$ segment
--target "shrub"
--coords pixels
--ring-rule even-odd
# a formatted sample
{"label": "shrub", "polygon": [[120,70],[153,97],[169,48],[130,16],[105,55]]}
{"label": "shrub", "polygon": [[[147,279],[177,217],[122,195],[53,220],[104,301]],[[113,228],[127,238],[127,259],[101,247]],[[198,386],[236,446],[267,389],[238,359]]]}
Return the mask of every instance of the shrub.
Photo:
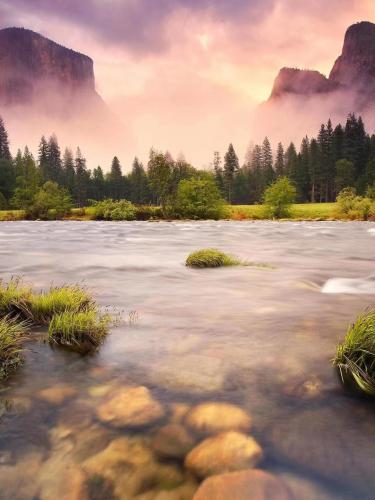
{"label": "shrub", "polygon": [[186,264],[188,267],[201,268],[212,268],[225,266],[240,265],[241,261],[216,249],[212,248],[204,249],[192,253],[188,256],[186,260]]}
{"label": "shrub", "polygon": [[268,187],[265,191],[263,201],[264,199],[265,210],[268,217],[275,218],[290,217],[290,207],[295,202],[296,196],[296,189],[293,183],[286,177],[281,177]]}
{"label": "shrub", "polygon": [[21,343],[25,336],[27,327],[26,323],[17,321],[16,319],[7,316],[0,319],[0,380],[8,376],[10,372],[17,368],[22,362],[22,350]]}
{"label": "shrub", "polygon": [[338,346],[336,355],[334,360],[334,364],[338,369],[343,382],[348,381],[361,391],[370,395],[375,395],[375,308],[367,311],[359,315],[354,324],[350,326],[343,342]]}
{"label": "shrub", "polygon": [[48,181],[40,188],[35,196],[34,196],[32,205],[26,210],[26,218],[32,219],[55,220],[69,214],[72,206],[71,198],[66,189],[62,188],[55,182]]}
{"label": "shrub", "polygon": [[30,299],[32,292],[31,288],[22,284],[21,280],[18,278],[13,278],[7,283],[0,281],[0,317],[8,316],[9,315],[13,317],[21,314],[25,303]]}
{"label": "shrub", "polygon": [[79,312],[88,310],[94,307],[95,303],[88,291],[78,285],[70,286],[52,287],[49,291],[39,294],[32,294],[25,303],[24,310],[24,314],[35,324],[45,324],[49,322],[53,315],[67,311],[72,312]]}
{"label": "shrub", "polygon": [[108,329],[111,319],[109,315],[100,315],[95,308],[94,309],[79,312],[67,311],[53,316],[49,325],[48,334],[49,341],[80,351],[89,351],[98,347],[103,341],[108,332]]}
{"label": "shrub", "polygon": [[357,196],[355,188],[345,188],[338,194],[336,199],[337,203],[335,210],[334,215],[341,218],[346,218],[352,220],[367,220],[374,212],[374,204],[370,198]]}
{"label": "shrub", "polygon": [[173,214],[182,218],[201,219],[216,219],[224,218],[227,212],[225,203],[221,196],[217,185],[214,179],[207,178],[205,179],[193,179],[180,181],[178,187],[174,206],[172,209]]}
{"label": "shrub", "polygon": [[136,219],[138,220],[142,220],[159,219],[163,218],[163,213],[161,207],[146,205],[138,205],[140,206],[136,206]]}
{"label": "shrub", "polygon": [[97,203],[90,207],[89,212],[93,219],[100,220],[111,220],[115,221],[128,220],[134,220],[136,217],[136,207],[129,201],[125,200],[121,200],[117,201],[111,199],[107,199]]}
{"label": "shrub", "polygon": [[375,201],[375,183],[369,186],[368,187],[366,193],[366,197],[373,201]]}

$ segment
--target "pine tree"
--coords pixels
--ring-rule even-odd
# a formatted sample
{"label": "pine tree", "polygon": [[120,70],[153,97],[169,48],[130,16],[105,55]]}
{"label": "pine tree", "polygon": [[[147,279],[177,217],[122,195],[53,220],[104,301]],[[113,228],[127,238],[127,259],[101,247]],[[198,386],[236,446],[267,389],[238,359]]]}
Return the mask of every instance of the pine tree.
{"label": "pine tree", "polygon": [[45,174],[45,180],[49,180],[57,183],[61,183],[62,177],[62,167],[61,154],[56,135],[52,135],[48,141],[47,154],[47,166]]}
{"label": "pine tree", "polygon": [[291,142],[285,154],[285,172],[286,176],[290,178],[291,180],[295,181],[297,176],[297,170],[298,166],[297,165],[298,159],[297,155],[296,148],[293,142]]}
{"label": "pine tree", "polygon": [[75,172],[73,155],[72,151],[67,147],[64,152],[63,162],[62,167],[62,184],[68,191],[70,195],[74,195],[75,181]]}
{"label": "pine tree", "polygon": [[95,200],[102,201],[105,197],[106,189],[106,185],[104,176],[102,168],[99,166],[96,168],[94,168],[90,185],[91,192],[90,197]]}
{"label": "pine tree", "polygon": [[308,201],[309,197],[310,175],[309,177],[310,167],[310,146],[308,137],[306,136],[302,141],[299,155],[298,156],[298,164],[297,173],[295,181],[298,195],[300,201],[304,202]]}
{"label": "pine tree", "polygon": [[335,163],[339,160],[344,158],[344,130],[341,124],[338,124],[335,128],[333,132],[333,151],[334,159]]}
{"label": "pine tree", "polygon": [[278,144],[276,156],[275,167],[275,172],[277,177],[281,177],[285,175],[285,171],[284,150],[281,142],[278,143]]}
{"label": "pine tree", "polygon": [[224,170],[223,175],[224,187],[226,198],[230,204],[231,203],[232,197],[233,185],[235,174],[239,169],[239,161],[232,144],[230,144],[224,158]]}
{"label": "pine tree", "polygon": [[310,142],[309,155],[309,169],[310,187],[311,197],[310,201],[315,204],[317,192],[317,183],[320,176],[320,156],[319,147],[318,143],[316,139],[312,139]]}
{"label": "pine tree", "polygon": [[121,167],[119,160],[117,156],[115,156],[112,161],[111,170],[109,175],[110,191],[110,197],[116,200],[120,200],[124,197],[123,180],[122,172]]}
{"label": "pine tree", "polygon": [[214,154],[213,166],[215,178],[216,182],[221,193],[225,192],[224,191],[224,183],[223,176],[222,161],[220,153],[221,152],[215,151]]}
{"label": "pine tree", "polygon": [[7,133],[3,119],[0,116],[0,159],[6,160],[10,161],[12,159],[10,153],[9,146],[8,133]]}
{"label": "pine tree", "polygon": [[86,168],[86,159],[82,155],[80,148],[78,146],[75,161],[75,189],[74,189],[76,204],[77,202],[78,207],[82,207],[86,204],[87,200],[88,191],[89,183],[89,174]]}
{"label": "pine tree", "polygon": [[263,175],[264,189],[268,186],[274,181],[275,177],[275,173],[273,169],[273,159],[271,146],[268,137],[265,137],[262,146],[262,171]]}
{"label": "pine tree", "polygon": [[253,149],[250,167],[251,176],[253,191],[254,202],[261,202],[264,189],[264,184],[262,166],[262,149],[260,145],[255,145]]}
{"label": "pine tree", "polygon": [[130,185],[130,193],[131,191],[130,201],[137,204],[147,204],[150,200],[150,196],[149,192],[147,176],[145,170],[143,166],[140,162],[136,156],[133,161],[132,170],[129,177]]}
{"label": "pine tree", "polygon": [[48,172],[48,156],[49,158],[48,144],[44,135],[42,137],[39,144],[38,153],[38,164],[42,174],[44,180],[47,180]]}

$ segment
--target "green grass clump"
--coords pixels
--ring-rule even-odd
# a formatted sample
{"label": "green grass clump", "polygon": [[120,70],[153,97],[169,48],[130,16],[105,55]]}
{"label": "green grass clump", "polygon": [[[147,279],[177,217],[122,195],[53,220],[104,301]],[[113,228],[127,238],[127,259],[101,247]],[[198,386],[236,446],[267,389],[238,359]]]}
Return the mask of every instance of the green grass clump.
{"label": "green grass clump", "polygon": [[103,341],[108,332],[108,329],[111,322],[111,317],[107,314],[101,314],[94,308],[88,310],[76,312],[72,311],[67,311],[54,315],[50,322],[48,332],[48,340],[52,342],[81,351],[89,351],[99,346]]}
{"label": "green grass clump", "polygon": [[212,248],[204,249],[192,253],[188,256],[186,260],[186,264],[188,267],[201,268],[213,268],[225,266],[241,265],[243,263],[241,261],[216,249]]}
{"label": "green grass clump", "polygon": [[19,366],[22,362],[22,350],[21,343],[24,339],[26,332],[27,326],[25,322],[20,322],[9,316],[7,316],[0,319],[0,380],[8,376],[8,374]]}
{"label": "green grass clump", "polygon": [[343,382],[348,381],[355,384],[353,385],[364,393],[375,396],[375,308],[372,308],[359,315],[354,324],[350,326],[343,342],[338,346],[336,355],[333,362],[339,371]]}
{"label": "green grass clump", "polygon": [[66,311],[73,312],[79,312],[88,310],[94,306],[94,302],[90,293],[83,288],[77,285],[53,287],[48,291],[40,294],[32,294],[27,302],[25,306],[25,315],[35,324],[47,324],[55,314],[62,313]]}
{"label": "green grass clump", "polygon": [[8,315],[15,316],[21,315],[21,312],[24,305],[30,298],[32,294],[31,288],[22,284],[21,280],[18,278],[11,278],[9,282],[6,283],[0,280],[0,318]]}

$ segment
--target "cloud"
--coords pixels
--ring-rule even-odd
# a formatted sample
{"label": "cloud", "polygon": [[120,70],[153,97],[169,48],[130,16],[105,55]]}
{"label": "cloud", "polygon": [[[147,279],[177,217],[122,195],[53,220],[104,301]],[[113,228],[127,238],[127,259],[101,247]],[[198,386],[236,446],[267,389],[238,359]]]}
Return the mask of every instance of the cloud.
{"label": "cloud", "polygon": [[80,2],[76,0],[57,0],[53,2],[49,0],[3,0],[1,8],[2,12],[2,24],[13,23],[24,13],[45,18],[49,17],[66,21],[89,31],[106,41],[121,44],[131,50],[143,53],[151,53],[166,50],[168,46],[165,28],[169,18],[177,12],[183,12],[188,16],[191,12],[198,16],[208,16],[221,23],[241,23],[249,17],[254,21],[258,20],[269,14],[276,0],[137,0],[86,0]]}
{"label": "cloud", "polygon": [[[121,132],[123,139],[116,142],[111,151],[120,155],[124,165],[129,164],[135,153],[145,160],[150,147],[169,149],[176,155],[181,149],[196,166],[209,164],[214,149],[223,152],[231,141],[242,158],[249,140],[261,140],[260,134],[272,133],[274,140],[299,137],[310,130],[310,124],[292,119],[291,113],[283,113],[292,126],[277,125],[271,114],[261,128],[257,117],[252,126],[252,114],[256,105],[268,98],[275,77],[281,67],[286,66],[315,69],[327,74],[340,53],[346,28],[352,23],[363,20],[375,21],[375,2],[371,0],[314,0],[307,2],[295,0],[0,0],[0,27],[12,25],[25,26],[73,49],[89,55],[94,60],[97,90],[128,127]],[[312,105],[309,111],[314,118],[312,128],[321,120],[327,120],[327,110],[320,106],[318,114]]]}

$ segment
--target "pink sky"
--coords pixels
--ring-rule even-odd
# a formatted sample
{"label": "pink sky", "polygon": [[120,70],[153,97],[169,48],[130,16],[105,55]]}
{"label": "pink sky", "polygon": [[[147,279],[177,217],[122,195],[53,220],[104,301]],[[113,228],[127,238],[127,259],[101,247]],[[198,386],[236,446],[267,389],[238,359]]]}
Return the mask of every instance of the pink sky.
{"label": "pink sky", "polygon": [[174,155],[183,152],[188,160],[199,167],[210,164],[214,149],[223,152],[232,141],[242,161],[249,141],[260,141],[259,132],[252,122],[252,114],[256,105],[267,98],[278,70],[284,66],[316,69],[327,75],[341,50],[345,31],[349,25],[362,20],[375,21],[375,2],[370,0],[312,0],[305,2],[290,0],[174,0],[88,0],[81,2],[70,0],[2,0],[0,7],[0,26],[23,26],[34,30],[64,45],[89,55],[94,59],[97,90],[109,105],[119,114],[124,123],[124,141],[113,154],[119,154],[126,170],[135,154],[146,161],[149,148],[168,149]]}

